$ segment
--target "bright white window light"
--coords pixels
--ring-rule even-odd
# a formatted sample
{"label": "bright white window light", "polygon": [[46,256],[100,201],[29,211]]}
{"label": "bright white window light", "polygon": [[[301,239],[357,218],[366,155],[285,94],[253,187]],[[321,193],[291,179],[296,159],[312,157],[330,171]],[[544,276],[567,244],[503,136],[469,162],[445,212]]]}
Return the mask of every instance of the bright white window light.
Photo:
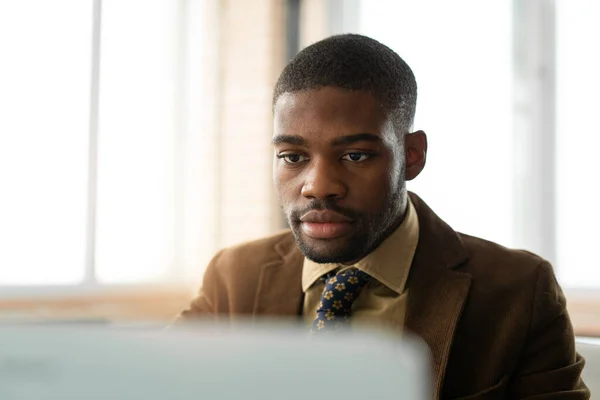
{"label": "bright white window light", "polygon": [[425,129],[430,140],[426,170],[408,187],[422,197],[432,208],[456,230],[485,238],[509,246],[519,246],[512,239],[512,105],[511,90],[512,82],[511,27],[512,9],[510,1],[457,0],[453,1],[423,0],[361,0],[360,5],[360,30],[394,49],[413,68],[419,88],[415,129]]}
{"label": "bright white window light", "polygon": [[167,275],[174,262],[176,129],[177,27],[177,2],[170,0],[136,1],[103,0],[101,47],[98,164],[98,187],[96,243],[96,273],[99,283],[136,283],[161,279]]}
{"label": "bright white window light", "polygon": [[600,90],[600,56],[597,50],[597,40],[600,36],[600,3],[593,0],[567,0],[557,2],[557,135],[558,139],[557,150],[558,217],[557,221],[558,265],[561,280],[565,286],[580,287],[600,287],[600,263],[597,258],[600,218],[597,207],[600,203],[600,190],[597,183],[600,164],[598,153],[600,146],[600,123],[598,119],[598,94]]}
{"label": "bright white window light", "polygon": [[30,0],[30,1],[0,1],[0,159],[0,285],[74,284],[83,279],[85,259],[88,158],[90,73],[92,17],[92,0]]}

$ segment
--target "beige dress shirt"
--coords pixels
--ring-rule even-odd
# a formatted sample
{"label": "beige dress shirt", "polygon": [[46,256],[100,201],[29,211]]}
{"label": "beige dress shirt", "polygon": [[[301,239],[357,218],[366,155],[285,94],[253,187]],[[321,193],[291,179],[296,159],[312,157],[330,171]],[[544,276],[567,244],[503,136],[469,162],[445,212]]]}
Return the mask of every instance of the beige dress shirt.
{"label": "beige dress shirt", "polygon": [[351,326],[391,329],[402,332],[406,310],[407,291],[405,287],[415,251],[418,243],[419,233],[419,226],[417,213],[409,198],[406,216],[400,226],[374,251],[352,266],[341,266],[337,264],[319,264],[305,258],[302,273],[302,287],[305,294],[303,309],[303,315],[307,324],[311,325],[316,316],[316,312],[325,284],[318,278],[336,269],[356,268],[365,272],[373,278],[362,291],[353,306],[352,311]]}

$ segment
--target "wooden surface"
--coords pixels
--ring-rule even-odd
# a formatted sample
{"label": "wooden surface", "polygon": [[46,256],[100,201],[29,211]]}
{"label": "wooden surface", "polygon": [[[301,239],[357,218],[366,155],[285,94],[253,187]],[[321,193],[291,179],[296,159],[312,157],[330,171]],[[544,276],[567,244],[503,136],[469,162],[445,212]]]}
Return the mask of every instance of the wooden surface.
{"label": "wooden surface", "polygon": [[[37,298],[26,298],[7,300],[0,300],[0,320],[96,320],[120,322],[155,321],[169,321],[188,305],[197,290],[186,288],[166,288],[162,289],[142,289],[117,291],[95,294]],[[569,312],[577,335],[600,337],[600,293],[591,292],[582,294],[574,293],[567,293]]]}
{"label": "wooden surface", "polygon": [[576,335],[581,336],[600,337],[600,291],[568,291],[567,289],[566,293],[568,301],[568,309],[573,325],[575,329]]}
{"label": "wooden surface", "polygon": [[190,299],[194,297],[194,291],[178,289],[161,289],[157,290],[137,290],[126,292],[115,291],[104,294],[79,295],[42,298],[25,298],[0,301],[0,320],[85,320],[126,321],[169,321],[189,304]]}

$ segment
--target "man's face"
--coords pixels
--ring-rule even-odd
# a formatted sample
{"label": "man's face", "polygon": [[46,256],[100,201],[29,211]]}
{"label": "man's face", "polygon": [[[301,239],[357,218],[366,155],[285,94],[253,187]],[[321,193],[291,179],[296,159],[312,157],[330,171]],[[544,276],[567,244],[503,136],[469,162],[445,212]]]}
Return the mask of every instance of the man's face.
{"label": "man's face", "polygon": [[378,245],[401,220],[406,202],[403,139],[394,132],[391,121],[373,96],[367,92],[326,87],[322,89],[283,94],[277,101],[274,110],[274,180],[283,209],[301,250],[306,257],[320,263],[329,262],[347,263],[357,261]]}

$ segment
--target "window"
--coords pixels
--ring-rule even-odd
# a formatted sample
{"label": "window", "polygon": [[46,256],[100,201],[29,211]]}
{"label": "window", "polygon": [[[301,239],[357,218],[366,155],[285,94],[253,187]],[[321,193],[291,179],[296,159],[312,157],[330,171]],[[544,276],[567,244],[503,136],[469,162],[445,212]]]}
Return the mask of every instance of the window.
{"label": "window", "polygon": [[593,39],[600,35],[597,20],[600,16],[600,7],[594,1],[524,2],[482,2],[474,0],[443,2],[432,0],[354,0],[334,3],[329,9],[330,27],[311,37],[307,44],[329,34],[356,31],[378,39],[399,53],[414,70],[419,86],[419,93],[415,129],[425,129],[430,139],[427,169],[408,187],[419,195],[456,230],[488,239],[509,247],[526,248],[552,261],[563,286],[570,288],[600,288],[600,269],[595,261],[595,228],[600,222],[595,206],[600,200],[600,195],[594,184],[594,174],[600,167],[594,152],[600,143],[594,109],[594,96],[600,89],[600,59],[593,50]]}
{"label": "window", "polygon": [[597,22],[600,17],[600,4],[594,1],[582,0],[557,1],[557,162],[558,202],[557,237],[559,245],[558,250],[558,261],[560,277],[566,285],[578,287],[591,287],[600,288],[600,267],[595,250],[599,236],[596,232],[600,219],[597,207],[600,202],[600,191],[596,186],[597,175],[600,170],[600,162],[597,155],[597,150],[600,146],[600,124],[596,118],[597,95],[600,91],[600,56],[594,49],[596,40],[600,35],[600,27]]}
{"label": "window", "polygon": [[99,107],[95,248],[95,274],[100,283],[138,282],[168,278],[175,260],[175,212],[178,192],[176,177],[180,170],[180,144],[183,134],[178,124],[179,71],[180,56],[178,52],[179,31],[178,16],[178,2],[166,0],[156,1],[137,1],[103,0],[102,7]]}
{"label": "window", "polygon": [[[270,180],[271,90],[285,60],[285,11],[279,2],[235,2],[235,6],[212,0],[34,0],[27,2],[0,2],[0,111],[0,287],[71,286],[197,282],[207,262],[218,248],[274,232],[283,225]],[[595,226],[600,222],[594,207],[600,199],[592,180],[599,167],[594,151],[599,143],[593,96],[600,88],[600,59],[592,52],[600,10],[594,1],[527,2],[525,13],[518,2],[371,0],[301,1],[299,38],[303,46],[333,33],[354,31],[369,35],[394,48],[413,67],[420,87],[415,128],[426,130],[430,139],[428,165],[422,176],[408,185],[457,230],[492,240],[507,246],[527,248],[553,261],[563,286],[600,288],[600,269],[594,264]],[[524,73],[520,50],[533,61]],[[527,188],[528,179],[548,186]],[[544,133],[540,126],[549,126],[546,148]],[[545,199],[555,199],[556,204],[546,208]],[[527,109],[543,101],[546,108]]]}
{"label": "window", "polygon": [[[204,269],[218,248],[272,233],[283,226],[271,184],[271,129],[270,100],[272,87],[285,59],[283,9],[269,2],[229,6],[213,0],[36,0],[28,2],[4,2],[0,4],[0,41],[3,61],[0,65],[0,105],[5,112],[0,120],[0,180],[3,195],[0,199],[0,292],[28,295],[32,293],[97,293],[109,288],[138,286],[176,284],[175,290],[197,287]],[[181,302],[164,314],[178,312]],[[155,298],[146,292],[140,299]]]}
{"label": "window", "polygon": [[360,1],[358,24],[360,32],[379,40],[393,49],[411,66],[417,79],[419,94],[414,128],[425,130],[429,138],[427,167],[421,176],[408,184],[409,190],[415,191],[444,219],[456,230],[478,236],[510,246],[517,245],[513,240],[511,168],[512,163],[511,44],[511,2],[484,2],[473,0],[442,2],[434,0],[410,1]]}
{"label": "window", "polygon": [[[0,105],[5,112],[0,120],[0,160],[3,194],[0,209],[0,241],[0,286],[108,284],[163,282],[185,277],[185,268],[176,250],[182,234],[182,217],[176,208],[184,202],[184,184],[180,178],[184,169],[183,146],[186,134],[182,100],[185,75],[187,22],[193,19],[196,39],[203,27],[204,9],[193,1],[145,0],[59,0],[50,2],[39,0],[31,2],[3,2],[0,6],[0,30],[4,61],[0,67]],[[186,5],[195,13],[191,17],[183,14]],[[195,38],[196,53],[203,49]],[[203,75],[195,64],[197,76]]]}
{"label": "window", "polygon": [[88,166],[90,59],[92,40],[91,18],[92,0],[70,0],[43,1],[26,2],[12,1],[0,3],[0,88],[0,183],[2,191],[0,198],[0,285],[72,284],[83,280],[86,242],[86,217]]}

